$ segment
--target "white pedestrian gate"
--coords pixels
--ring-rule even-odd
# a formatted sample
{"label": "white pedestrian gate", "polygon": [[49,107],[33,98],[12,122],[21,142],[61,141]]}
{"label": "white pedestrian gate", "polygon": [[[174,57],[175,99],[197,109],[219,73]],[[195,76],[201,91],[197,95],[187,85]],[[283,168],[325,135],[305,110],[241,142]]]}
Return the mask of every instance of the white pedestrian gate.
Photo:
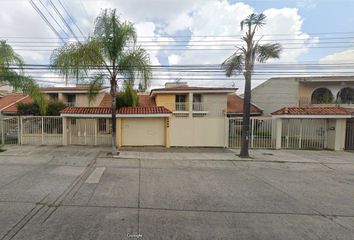
{"label": "white pedestrian gate", "polygon": [[[262,148],[267,149],[275,147],[275,128],[273,128],[273,119],[268,117],[252,117],[250,122],[250,126],[249,147],[252,148]],[[242,123],[242,118],[229,118],[229,145],[228,143],[229,148],[241,148]]]}
{"label": "white pedestrian gate", "polygon": [[23,117],[20,117],[20,144],[37,145],[63,145],[63,121],[62,117],[53,117],[45,116],[47,117],[35,116],[27,116]]}
{"label": "white pedestrian gate", "polygon": [[111,130],[112,128],[111,123],[111,119],[101,118],[97,119],[81,118],[68,118],[69,130],[69,144],[74,145],[111,145]]}
{"label": "white pedestrian gate", "polygon": [[19,128],[19,117],[1,117],[0,120],[0,141],[1,145],[8,144],[18,144],[19,142],[20,135]]}
{"label": "white pedestrian gate", "polygon": [[282,148],[287,149],[323,149],[327,148],[327,119],[284,119],[282,123]]}

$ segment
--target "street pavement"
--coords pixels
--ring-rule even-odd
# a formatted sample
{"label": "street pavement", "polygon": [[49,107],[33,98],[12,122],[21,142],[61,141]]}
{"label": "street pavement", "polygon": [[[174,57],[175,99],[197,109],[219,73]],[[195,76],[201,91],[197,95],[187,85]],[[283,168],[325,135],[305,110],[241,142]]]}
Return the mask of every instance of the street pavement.
{"label": "street pavement", "polygon": [[0,153],[0,239],[22,239],[26,240],[55,239],[75,240],[100,239],[256,239],[268,240],[282,239],[354,239],[354,153],[326,151],[266,150],[255,150],[251,152],[253,158],[248,160],[239,158],[236,150],[214,149],[123,149],[118,158],[112,158],[109,154],[111,148],[75,146],[58,147],[54,146],[7,146],[5,152]]}

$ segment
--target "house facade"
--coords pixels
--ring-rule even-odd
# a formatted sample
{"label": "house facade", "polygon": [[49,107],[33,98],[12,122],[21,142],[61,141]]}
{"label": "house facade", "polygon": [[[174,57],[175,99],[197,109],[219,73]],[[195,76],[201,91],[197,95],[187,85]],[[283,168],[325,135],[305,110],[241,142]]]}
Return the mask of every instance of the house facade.
{"label": "house facade", "polygon": [[266,81],[252,90],[252,102],[263,109],[263,113],[266,115],[285,107],[305,107],[314,106],[354,108],[354,76],[326,76],[322,77],[296,77],[272,78]]}
{"label": "house facade", "polygon": [[300,149],[303,144],[310,142],[320,142],[321,148],[337,150],[354,150],[354,76],[324,76],[322,77],[302,77],[272,78],[263,83],[252,90],[252,101],[263,109],[265,114],[272,114],[273,118],[277,120],[277,148],[282,148],[293,145]]}
{"label": "house facade", "polygon": [[[199,147],[227,147],[228,137],[228,109],[228,103],[229,95],[235,94],[236,88],[224,88],[177,86],[168,85],[164,88],[154,89],[148,94],[139,94],[139,107],[127,107],[121,108],[116,112],[117,120],[117,142],[119,146],[134,146]],[[65,144],[74,144],[79,142],[75,138],[89,138],[89,143],[97,143],[97,137],[87,137],[93,135],[98,135],[109,129],[111,114],[110,108],[112,100],[110,94],[105,94],[102,98],[101,103],[96,107],[69,107],[63,111],[61,115],[64,119],[64,123],[67,135],[65,139]],[[88,134],[88,126],[93,124],[87,121],[93,122],[94,126],[98,126],[97,130],[93,129]],[[106,136],[107,141],[110,133],[106,132],[102,134]]]}

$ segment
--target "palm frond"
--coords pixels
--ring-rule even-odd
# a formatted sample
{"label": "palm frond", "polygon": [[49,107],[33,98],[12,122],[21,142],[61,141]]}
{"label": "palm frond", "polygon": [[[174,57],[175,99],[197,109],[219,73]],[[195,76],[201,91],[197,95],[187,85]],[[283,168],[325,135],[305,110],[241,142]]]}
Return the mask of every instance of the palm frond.
{"label": "palm frond", "polygon": [[106,77],[102,74],[97,74],[99,75],[94,76],[90,82],[89,85],[88,96],[89,104],[90,106],[92,102],[96,100],[97,96],[100,91],[100,90],[104,83],[104,78]]}
{"label": "palm frond", "polygon": [[235,75],[241,73],[243,69],[244,65],[244,55],[238,51],[235,52],[235,53],[224,61],[221,66],[225,71],[227,77],[229,77],[235,74]]}
{"label": "palm frond", "polygon": [[96,66],[102,65],[103,60],[100,53],[100,44],[92,39],[85,43],[68,43],[61,47],[54,50],[51,56],[51,68],[60,74],[65,76],[66,80],[70,77],[76,78],[77,82],[84,76],[87,74],[87,71]]}
{"label": "palm frond", "polygon": [[282,49],[281,45],[277,43],[275,43],[271,44],[257,45],[256,49],[257,59],[258,62],[263,63],[267,61],[268,59],[272,59],[279,58],[281,53]]}
{"label": "palm frond", "polygon": [[135,79],[139,78],[140,82],[142,85],[145,91],[149,85],[149,81],[152,75],[151,71],[149,54],[142,48],[138,47],[138,48],[123,53],[118,63],[119,73],[126,77],[132,85],[134,85]]}
{"label": "palm frond", "polygon": [[137,38],[137,34],[133,24],[127,21],[121,22],[119,18],[116,14],[116,10],[110,10],[104,9],[101,14],[96,20],[95,24],[94,35],[95,40],[101,43],[103,47],[102,52],[107,59],[115,61],[119,58],[119,53],[125,50],[123,49],[130,46],[132,47],[136,44]]}
{"label": "palm frond", "polygon": [[20,55],[17,54],[10,45],[5,42],[7,41],[1,40],[0,43],[0,68],[8,68],[8,67],[13,64],[18,66],[21,67],[23,66],[24,62]]}

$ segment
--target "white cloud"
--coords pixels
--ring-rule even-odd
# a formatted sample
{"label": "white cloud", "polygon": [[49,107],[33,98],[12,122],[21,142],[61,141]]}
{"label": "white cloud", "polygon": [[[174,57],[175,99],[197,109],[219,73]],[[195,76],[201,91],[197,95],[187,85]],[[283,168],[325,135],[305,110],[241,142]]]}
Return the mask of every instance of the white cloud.
{"label": "white cloud", "polygon": [[179,55],[173,54],[169,56],[168,57],[169,64],[174,65],[179,63],[181,59],[181,57]]}
{"label": "white cloud", "polygon": [[324,64],[326,63],[330,63],[347,62],[353,62],[354,60],[354,49],[349,49],[344,51],[343,51],[328,55],[322,58],[321,58],[319,62]]}

